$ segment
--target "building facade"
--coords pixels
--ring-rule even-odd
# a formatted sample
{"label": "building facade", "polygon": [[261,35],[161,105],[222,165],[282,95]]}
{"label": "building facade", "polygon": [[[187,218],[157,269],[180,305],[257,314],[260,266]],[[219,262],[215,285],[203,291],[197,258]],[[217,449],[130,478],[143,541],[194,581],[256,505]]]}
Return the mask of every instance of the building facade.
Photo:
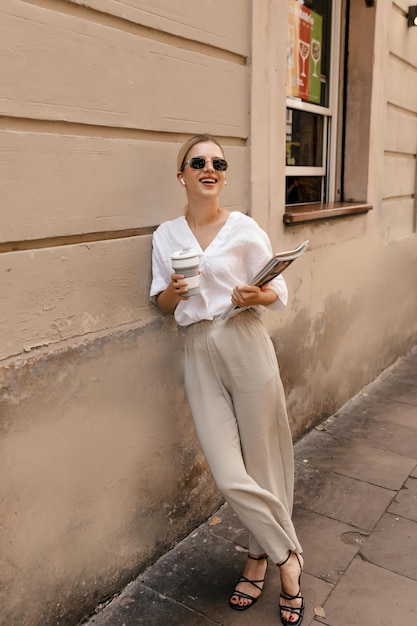
{"label": "building facade", "polygon": [[75,624],[214,511],[221,501],[197,444],[183,388],[181,331],[149,301],[152,231],[163,221],[182,214],[185,198],[176,178],[176,154],[182,142],[195,133],[210,132],[222,140],[230,166],[223,206],[251,214],[268,233],[275,250],[288,250],[309,239],[309,251],[285,272],[291,298],[285,313],[264,318],[279,358],[294,439],[328,416],[417,342],[416,154],[417,150],[417,29],[407,25],[409,3],[404,0],[215,0],[200,4],[186,0],[3,0],[0,8],[1,54],[0,127],[2,154],[0,233],[0,422],[1,426],[0,485],[1,624]]}

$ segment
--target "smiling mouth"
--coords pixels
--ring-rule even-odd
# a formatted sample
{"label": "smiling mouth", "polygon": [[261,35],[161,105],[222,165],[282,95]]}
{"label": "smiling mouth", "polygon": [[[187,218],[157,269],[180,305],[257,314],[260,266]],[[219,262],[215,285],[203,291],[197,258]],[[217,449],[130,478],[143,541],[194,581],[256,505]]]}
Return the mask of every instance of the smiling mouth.
{"label": "smiling mouth", "polygon": [[208,178],[201,178],[200,181],[203,184],[214,184],[218,181],[216,179]]}

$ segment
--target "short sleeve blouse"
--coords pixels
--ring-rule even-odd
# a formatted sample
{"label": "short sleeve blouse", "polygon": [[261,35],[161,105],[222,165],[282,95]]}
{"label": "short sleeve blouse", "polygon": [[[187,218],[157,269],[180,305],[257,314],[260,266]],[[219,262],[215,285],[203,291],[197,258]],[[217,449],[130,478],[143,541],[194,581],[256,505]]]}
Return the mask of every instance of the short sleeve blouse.
{"label": "short sleeve blouse", "polygon": [[[272,255],[272,249],[268,236],[252,218],[238,211],[230,212],[228,219],[209,246],[203,251],[188,224],[184,216],[161,224],[153,234],[152,267],[153,275],[150,294],[153,299],[168,286],[173,269],[171,263],[171,254],[183,248],[193,248],[200,254],[200,294],[179,302],[174,313],[175,321],[182,327],[204,320],[211,320],[223,313],[231,303],[231,294],[234,287],[239,284],[247,284],[263,265]],[[288,293],[286,284],[282,275],[274,279],[268,286],[277,293],[278,299],[267,308],[277,311],[281,310],[287,305]],[[263,317],[263,306],[254,306],[259,317]],[[232,314],[237,314],[245,309],[236,309]]]}

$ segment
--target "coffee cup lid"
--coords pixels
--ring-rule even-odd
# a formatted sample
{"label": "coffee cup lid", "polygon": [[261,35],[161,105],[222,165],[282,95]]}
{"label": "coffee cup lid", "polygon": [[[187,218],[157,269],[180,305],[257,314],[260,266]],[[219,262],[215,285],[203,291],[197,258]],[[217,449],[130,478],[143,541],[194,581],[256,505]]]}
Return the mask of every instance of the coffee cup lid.
{"label": "coffee cup lid", "polygon": [[191,258],[197,256],[199,256],[197,252],[193,249],[189,248],[185,248],[183,249],[175,252],[171,255],[171,259],[173,260],[186,259]]}

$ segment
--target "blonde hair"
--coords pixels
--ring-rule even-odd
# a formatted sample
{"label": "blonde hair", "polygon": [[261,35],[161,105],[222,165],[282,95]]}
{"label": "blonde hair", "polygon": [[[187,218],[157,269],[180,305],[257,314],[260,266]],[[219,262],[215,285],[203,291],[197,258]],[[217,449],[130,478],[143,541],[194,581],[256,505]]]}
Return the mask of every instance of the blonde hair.
{"label": "blonde hair", "polygon": [[179,151],[177,159],[177,164],[178,172],[182,172],[185,166],[187,156],[192,147],[197,144],[203,142],[211,142],[217,145],[221,150],[224,157],[224,152],[222,146],[216,138],[209,134],[203,134],[199,135],[196,135],[187,140],[182,146]]}

